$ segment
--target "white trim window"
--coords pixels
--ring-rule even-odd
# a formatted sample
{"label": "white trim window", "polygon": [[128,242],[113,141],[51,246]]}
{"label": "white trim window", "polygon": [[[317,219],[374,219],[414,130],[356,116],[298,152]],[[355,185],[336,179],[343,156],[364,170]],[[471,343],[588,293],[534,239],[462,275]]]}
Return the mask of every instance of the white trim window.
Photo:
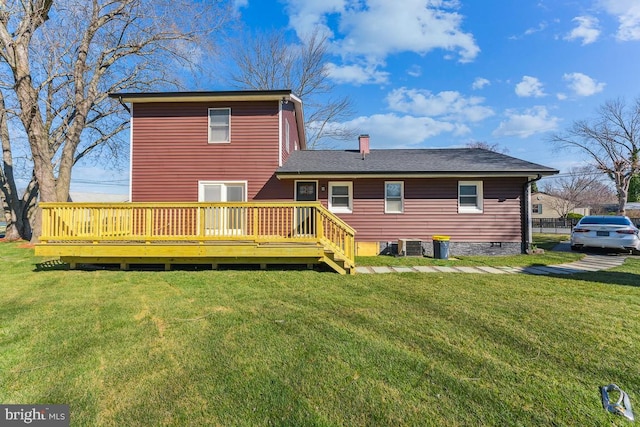
{"label": "white trim window", "polygon": [[247,181],[233,181],[229,182],[211,181],[198,181],[198,202],[245,202],[247,198]]}
{"label": "white trim window", "polygon": [[482,181],[458,181],[458,213],[483,213],[483,185]]}
{"label": "white trim window", "polygon": [[230,143],[230,132],[231,110],[230,108],[208,108],[208,143]]}
{"label": "white trim window", "polygon": [[[203,207],[204,224],[198,223],[198,231],[203,227],[205,235],[234,236],[246,234],[247,224],[247,211],[245,207],[236,205],[228,206],[220,205]],[[198,181],[198,198],[199,202],[245,202],[247,197],[247,181],[232,181],[228,182],[212,181]],[[198,221],[200,221],[201,215],[198,213]]]}
{"label": "white trim window", "polygon": [[532,214],[542,214],[543,212],[542,204],[533,204],[532,207]]}
{"label": "white trim window", "polygon": [[404,209],[404,181],[385,181],[385,213],[403,213]]}
{"label": "white trim window", "polygon": [[353,182],[343,182],[337,181],[335,182],[329,182],[328,185],[329,192],[328,199],[328,207],[331,212],[338,213],[352,213],[353,205]]}

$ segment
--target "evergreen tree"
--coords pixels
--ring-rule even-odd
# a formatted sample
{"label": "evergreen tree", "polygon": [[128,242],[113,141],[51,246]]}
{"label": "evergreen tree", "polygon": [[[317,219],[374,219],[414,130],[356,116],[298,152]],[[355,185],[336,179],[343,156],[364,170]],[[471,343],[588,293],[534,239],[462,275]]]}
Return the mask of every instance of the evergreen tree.
{"label": "evergreen tree", "polygon": [[640,175],[634,175],[631,180],[629,185],[628,196],[628,202],[640,202]]}

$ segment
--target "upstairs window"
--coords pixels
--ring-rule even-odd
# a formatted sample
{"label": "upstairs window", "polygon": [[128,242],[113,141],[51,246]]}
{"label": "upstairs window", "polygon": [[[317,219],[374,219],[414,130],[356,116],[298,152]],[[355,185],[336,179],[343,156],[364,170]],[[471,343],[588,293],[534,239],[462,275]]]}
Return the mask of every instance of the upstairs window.
{"label": "upstairs window", "polygon": [[230,143],[230,124],[231,108],[211,108],[208,110],[209,122],[209,126],[208,143]]}
{"label": "upstairs window", "polygon": [[532,207],[532,213],[535,214],[541,214],[543,213],[542,208],[542,204],[533,204]]}
{"label": "upstairs window", "polygon": [[483,192],[482,181],[459,181],[458,186],[458,213],[483,213]]}
{"label": "upstairs window", "polygon": [[402,213],[403,211],[404,187],[403,182],[399,181],[400,182],[385,182],[385,213]]}
{"label": "upstairs window", "polygon": [[353,204],[352,182],[329,182],[329,197],[328,204],[330,212],[341,213],[351,213]]}

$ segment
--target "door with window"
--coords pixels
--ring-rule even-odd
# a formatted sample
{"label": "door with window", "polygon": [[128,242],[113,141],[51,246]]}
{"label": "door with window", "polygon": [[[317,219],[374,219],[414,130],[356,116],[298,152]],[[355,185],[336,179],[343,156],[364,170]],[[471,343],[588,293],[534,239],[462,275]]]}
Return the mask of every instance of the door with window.
{"label": "door with window", "polygon": [[[298,236],[315,236],[316,231],[315,226],[315,209],[308,207],[296,207],[294,215],[294,234]],[[313,202],[317,201],[317,181],[295,181],[295,200],[298,202]]]}
{"label": "door with window", "polygon": [[[246,207],[230,206],[223,206],[207,207],[205,213],[205,235],[245,235],[247,219],[247,212]],[[246,182],[199,182],[199,202],[246,202]]]}

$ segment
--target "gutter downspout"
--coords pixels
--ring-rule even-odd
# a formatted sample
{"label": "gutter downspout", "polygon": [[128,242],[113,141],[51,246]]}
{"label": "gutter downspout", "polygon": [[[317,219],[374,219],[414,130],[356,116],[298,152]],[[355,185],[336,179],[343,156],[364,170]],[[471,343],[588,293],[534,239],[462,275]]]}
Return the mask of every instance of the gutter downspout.
{"label": "gutter downspout", "polygon": [[524,241],[524,245],[523,249],[524,253],[529,253],[531,249],[532,241],[532,218],[530,214],[531,210],[531,184],[538,181],[542,178],[542,174],[538,174],[536,178],[527,181],[523,186],[523,209],[524,213],[523,224],[524,228],[523,233]]}
{"label": "gutter downspout", "polygon": [[131,111],[127,105],[123,102],[122,97],[118,97],[118,100],[119,102],[130,115],[131,113]]}

